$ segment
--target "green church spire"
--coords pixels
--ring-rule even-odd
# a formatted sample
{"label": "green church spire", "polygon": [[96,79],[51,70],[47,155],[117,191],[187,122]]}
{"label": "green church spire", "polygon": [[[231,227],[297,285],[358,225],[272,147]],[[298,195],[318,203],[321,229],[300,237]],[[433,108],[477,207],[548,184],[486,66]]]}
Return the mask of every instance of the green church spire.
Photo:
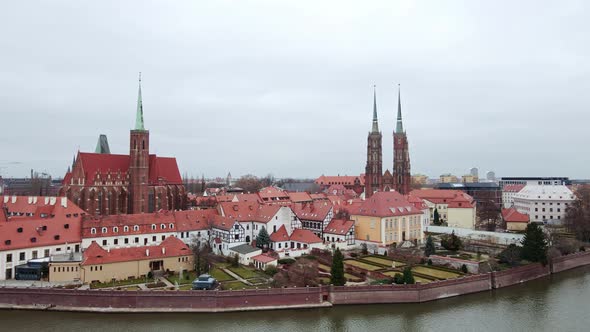
{"label": "green church spire", "polygon": [[398,105],[397,120],[396,133],[402,133],[404,132],[402,120],[401,105],[401,88],[399,84],[398,85]]}
{"label": "green church spire", "polygon": [[145,130],[144,126],[143,113],[142,99],[141,86],[141,71],[139,74],[139,88],[138,93],[137,108],[136,119],[135,130]]}
{"label": "green church spire", "polygon": [[374,84],[374,99],[373,116],[372,129],[372,133],[377,133],[379,132],[378,123],[377,111],[376,100],[376,87]]}

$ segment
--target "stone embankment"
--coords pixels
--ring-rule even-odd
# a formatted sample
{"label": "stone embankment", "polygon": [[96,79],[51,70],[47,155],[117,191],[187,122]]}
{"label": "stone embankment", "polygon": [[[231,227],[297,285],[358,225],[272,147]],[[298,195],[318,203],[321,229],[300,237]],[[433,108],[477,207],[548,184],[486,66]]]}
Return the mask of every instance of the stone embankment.
{"label": "stone embankment", "polygon": [[583,252],[553,259],[548,265],[532,264],[507,270],[424,284],[338,287],[331,286],[298,288],[266,289],[255,289],[236,291],[149,291],[75,290],[44,288],[22,288],[0,287],[0,308],[48,310],[108,312],[214,312],[283,309],[329,307],[333,305],[352,304],[397,303],[418,303],[506,287],[543,277],[566,270],[590,264],[590,253]]}

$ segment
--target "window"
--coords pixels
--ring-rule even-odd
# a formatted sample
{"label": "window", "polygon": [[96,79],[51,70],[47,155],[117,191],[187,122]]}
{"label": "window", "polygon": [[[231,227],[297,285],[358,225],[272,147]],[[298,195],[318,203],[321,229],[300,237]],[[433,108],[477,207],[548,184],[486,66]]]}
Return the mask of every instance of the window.
{"label": "window", "polygon": [[20,252],[19,255],[19,259],[20,261],[24,261],[26,258],[26,253],[24,252]]}
{"label": "window", "polygon": [[96,234],[96,228],[91,228],[91,234]]}
{"label": "window", "polygon": [[124,241],[125,244],[128,244],[129,243],[129,239],[127,238],[125,238]]}
{"label": "window", "polygon": [[135,243],[139,243],[139,237],[135,237],[134,241]]}
{"label": "window", "polygon": [[151,227],[152,230],[156,230],[156,228],[157,228],[155,224],[152,224]]}
{"label": "window", "polygon": [[135,231],[139,231],[139,226],[138,225],[134,225],[133,230]]}
{"label": "window", "polygon": [[103,240],[102,243],[103,246],[106,246],[107,244],[107,240]]}
{"label": "window", "polygon": [[169,226],[170,229],[174,229],[174,224],[170,223]]}
{"label": "window", "polygon": [[103,233],[107,233],[107,228],[105,227],[103,227],[101,231]]}
{"label": "window", "polygon": [[161,224],[161,229],[163,229],[161,230],[166,229],[166,225],[165,224]]}
{"label": "window", "polygon": [[153,242],[157,241],[156,240],[156,236],[153,236],[152,239]]}
{"label": "window", "polygon": [[50,251],[49,249],[45,249],[44,252],[44,257],[49,257],[50,255]]}
{"label": "window", "polygon": [[161,239],[162,237],[162,240],[165,240],[165,235],[162,235]]}
{"label": "window", "polygon": [[69,224],[64,224],[64,228],[67,229],[69,229]]}
{"label": "window", "polygon": [[8,263],[12,262],[12,254],[7,254],[6,257],[6,262]]}
{"label": "window", "polygon": [[124,232],[128,232],[129,231],[129,227],[128,226],[124,226],[123,230]]}
{"label": "window", "polygon": [[118,227],[114,226],[116,227],[113,227],[113,233],[118,233]]}
{"label": "window", "polygon": [[114,245],[118,245],[118,239],[114,239],[113,241]]}

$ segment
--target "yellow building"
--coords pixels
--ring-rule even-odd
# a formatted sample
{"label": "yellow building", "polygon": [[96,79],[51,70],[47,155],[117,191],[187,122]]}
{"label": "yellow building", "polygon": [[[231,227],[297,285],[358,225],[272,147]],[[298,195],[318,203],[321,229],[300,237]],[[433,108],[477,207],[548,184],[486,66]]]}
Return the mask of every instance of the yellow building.
{"label": "yellow building", "polygon": [[502,209],[502,217],[506,225],[506,229],[509,231],[518,232],[524,232],[530,220],[529,216],[525,214],[519,212],[514,208],[510,208],[508,209]]}
{"label": "yellow building", "polygon": [[451,174],[444,174],[440,176],[440,183],[458,183],[459,181],[459,179],[455,176]]}
{"label": "yellow building", "polygon": [[388,245],[394,243],[400,243],[404,241],[422,240],[422,229],[421,225],[424,212],[417,208],[403,196],[397,192],[377,192],[368,199],[363,202],[358,208],[351,212],[351,219],[355,221],[355,231],[357,240],[372,242],[382,245]]}
{"label": "yellow building", "polygon": [[450,227],[454,227],[474,229],[476,220],[476,205],[474,199],[469,195],[462,191],[456,190],[428,189],[423,189],[419,190],[413,190],[410,195],[422,199],[429,208],[430,222],[434,222],[434,211],[436,210],[439,215],[439,221],[444,222]]}
{"label": "yellow building", "polygon": [[415,174],[417,175],[412,175],[412,184],[419,185],[426,185],[428,181],[428,176],[421,174]]}
{"label": "yellow building", "polygon": [[94,242],[84,251],[82,261],[77,263],[70,261],[54,261],[49,264],[49,281],[80,281],[84,283],[99,282],[109,282],[113,280],[118,280],[138,278],[146,276],[151,271],[173,271],[178,273],[182,270],[193,270],[193,257],[190,248],[180,240],[175,237],[167,237],[160,245],[154,246],[135,247],[106,250]]}
{"label": "yellow building", "polygon": [[465,183],[475,183],[479,182],[479,180],[478,176],[470,175],[463,175],[462,178],[462,182]]}

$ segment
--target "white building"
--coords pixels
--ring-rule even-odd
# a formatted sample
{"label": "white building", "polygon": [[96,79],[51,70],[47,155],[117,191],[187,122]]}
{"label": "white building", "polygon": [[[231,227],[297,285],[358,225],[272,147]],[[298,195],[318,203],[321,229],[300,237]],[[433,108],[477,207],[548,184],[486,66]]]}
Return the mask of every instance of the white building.
{"label": "white building", "polygon": [[508,209],[514,206],[514,196],[527,185],[525,184],[507,184],[502,187],[502,198],[503,208]]}
{"label": "white building", "polygon": [[575,199],[573,192],[566,186],[561,184],[557,185],[540,185],[527,185],[514,196],[514,206],[518,212],[529,215],[530,222],[539,222],[560,223],[564,217],[567,208]]}

